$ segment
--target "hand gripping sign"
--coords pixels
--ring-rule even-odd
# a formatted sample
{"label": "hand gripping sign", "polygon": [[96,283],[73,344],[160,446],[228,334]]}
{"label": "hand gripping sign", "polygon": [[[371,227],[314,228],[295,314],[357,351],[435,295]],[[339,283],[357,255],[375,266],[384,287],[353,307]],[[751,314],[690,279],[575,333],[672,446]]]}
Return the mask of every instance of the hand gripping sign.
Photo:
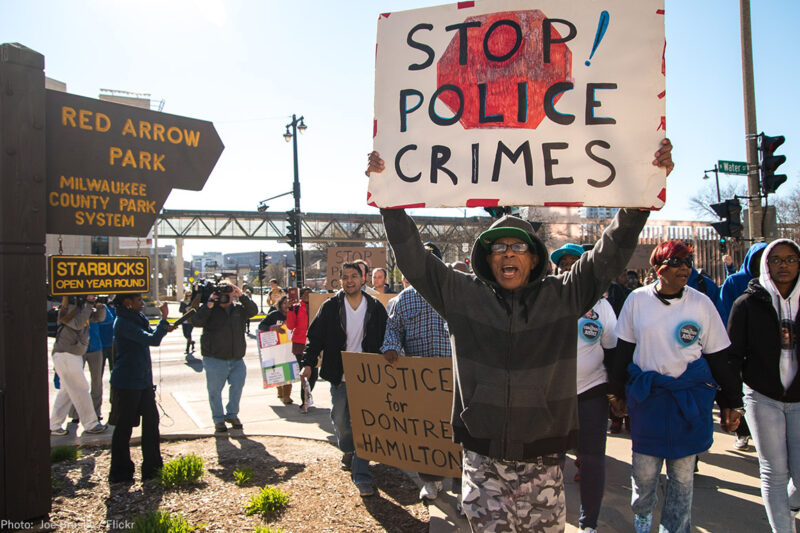
{"label": "hand gripping sign", "polygon": [[489,2],[468,2],[380,15],[378,25],[376,60],[374,146],[386,163],[386,171],[370,178],[368,203],[382,207],[427,207],[508,205],[662,207],[665,200],[665,172],[651,165],[652,155],[665,135],[664,20],[663,0],[626,1],[505,0]]}

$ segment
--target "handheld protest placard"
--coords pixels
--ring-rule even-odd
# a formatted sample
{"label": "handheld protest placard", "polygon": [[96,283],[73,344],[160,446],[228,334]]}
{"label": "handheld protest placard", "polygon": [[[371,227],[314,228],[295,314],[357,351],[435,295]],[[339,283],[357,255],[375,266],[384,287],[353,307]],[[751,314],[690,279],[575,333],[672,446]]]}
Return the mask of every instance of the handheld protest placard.
{"label": "handheld protest placard", "polygon": [[343,352],[342,359],[347,386],[348,403],[356,452],[359,457],[418,472],[456,478],[461,475],[461,447],[453,442],[450,415],[452,406],[453,382],[451,359],[434,357],[400,357],[395,366],[390,365],[381,355]]}
{"label": "handheld protest placard", "polygon": [[610,0],[606,2],[541,0],[533,5],[525,0],[504,0],[495,2],[461,2],[444,6],[382,14],[378,22],[376,61],[374,147],[385,161],[386,170],[370,177],[368,204],[381,207],[470,207],[510,205],[641,207],[659,209],[665,202],[665,172],[650,163],[665,134],[664,0]]}
{"label": "handheld protest placard", "polygon": [[386,268],[386,247],[329,247],[327,253],[327,288],[331,290],[336,290],[340,289],[341,269],[342,264],[360,259],[364,260],[372,269],[377,268]]}

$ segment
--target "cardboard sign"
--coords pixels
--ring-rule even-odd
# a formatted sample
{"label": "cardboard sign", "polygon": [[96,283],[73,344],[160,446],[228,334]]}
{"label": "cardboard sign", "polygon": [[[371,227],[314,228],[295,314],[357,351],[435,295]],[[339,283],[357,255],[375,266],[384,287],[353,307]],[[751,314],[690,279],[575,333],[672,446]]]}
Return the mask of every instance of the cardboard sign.
{"label": "cardboard sign", "polygon": [[300,370],[296,358],[292,353],[292,345],[289,333],[282,325],[267,331],[259,331],[257,339],[263,387],[268,388],[299,380]]}
{"label": "cardboard sign", "polygon": [[665,200],[665,172],[650,163],[665,134],[664,0],[609,0],[605,2],[549,0],[499,0],[491,2],[466,2],[436,7],[382,14],[378,19],[376,61],[374,146],[386,163],[385,171],[370,177],[368,204],[383,207],[473,207],[503,205],[662,207]]}
{"label": "cardboard sign", "polygon": [[461,447],[452,441],[450,417],[452,407],[453,381],[451,358],[400,357],[394,368],[381,355],[343,352],[342,357],[347,386],[348,401],[356,453],[360,457],[413,471],[449,477],[459,477],[461,473]]}
{"label": "cardboard sign", "polygon": [[213,125],[209,122],[48,90],[46,94],[47,232],[53,234],[128,236],[147,236],[172,187],[201,191],[224,147]]}
{"label": "cardboard sign", "polygon": [[330,290],[337,290],[341,289],[341,267],[344,262],[352,262],[358,259],[364,260],[372,269],[377,267],[386,268],[386,251],[385,247],[329,247],[327,259],[327,283],[326,287]]}
{"label": "cardboard sign", "polygon": [[149,291],[150,268],[149,257],[133,256],[114,257],[110,256],[76,256],[54,255],[49,257],[49,281],[50,291],[53,296],[130,293],[145,293]]}

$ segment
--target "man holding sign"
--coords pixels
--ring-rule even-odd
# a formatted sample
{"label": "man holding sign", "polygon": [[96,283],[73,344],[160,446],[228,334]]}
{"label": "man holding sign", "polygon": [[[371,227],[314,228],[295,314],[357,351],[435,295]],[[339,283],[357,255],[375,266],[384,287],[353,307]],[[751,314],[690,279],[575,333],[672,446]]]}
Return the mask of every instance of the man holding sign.
{"label": "man holding sign", "polygon": [[[386,232],[400,268],[414,287],[447,322],[453,343],[454,399],[451,420],[454,440],[464,446],[462,505],[473,531],[508,528],[512,530],[564,531],[566,515],[560,454],[577,447],[578,422],[576,384],[576,352],[577,320],[598,301],[614,276],[623,270],[632,254],[649,212],[623,208],[592,251],[585,253],[570,271],[554,276],[547,275],[548,252],[528,221],[509,215],[498,220],[474,242],[471,261],[474,276],[455,271],[424,250],[415,222],[401,209],[381,209]],[[669,173],[672,169],[671,143],[664,138],[652,163]],[[384,162],[376,151],[369,155],[368,175],[384,171]]]}

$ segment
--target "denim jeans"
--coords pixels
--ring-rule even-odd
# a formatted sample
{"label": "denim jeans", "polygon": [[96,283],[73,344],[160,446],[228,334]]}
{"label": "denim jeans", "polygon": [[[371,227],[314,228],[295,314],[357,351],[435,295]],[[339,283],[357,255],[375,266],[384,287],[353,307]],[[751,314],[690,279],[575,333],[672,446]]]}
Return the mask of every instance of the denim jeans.
{"label": "denim jeans", "polygon": [[351,477],[354,483],[371,482],[372,478],[369,468],[369,461],[358,457],[355,451],[354,443],[346,390],[346,383],[342,382],[338,385],[331,384],[330,388],[332,401],[331,418],[333,423],[339,449],[344,453],[353,452],[351,471]]}
{"label": "denim jeans", "polygon": [[[696,454],[678,459],[667,460],[667,482],[659,532],[664,533],[690,533],[694,470]],[[652,513],[657,503],[657,489],[660,472],[665,459],[633,452],[632,465],[632,508],[635,522],[641,521],[643,517],[652,517]]]}
{"label": "denim jeans", "polygon": [[[206,375],[208,397],[214,424],[237,417],[239,412],[239,404],[246,376],[246,366],[243,359],[219,359],[211,357],[203,357],[203,365]],[[227,380],[229,385],[228,396],[228,402],[223,412],[222,397],[222,390]]]}
{"label": "denim jeans", "polygon": [[603,395],[583,399],[579,397],[578,402],[579,426],[577,457],[580,461],[580,493],[581,505],[579,523],[580,528],[596,528],[604,492],[605,476],[605,458],[607,427],[608,399]]}
{"label": "denim jeans", "polygon": [[775,533],[794,533],[794,519],[789,508],[800,509],[800,495],[795,487],[798,483],[800,474],[800,403],[787,403],[774,400],[744,385],[745,417],[749,426],[758,453],[762,495],[770,525]]}

